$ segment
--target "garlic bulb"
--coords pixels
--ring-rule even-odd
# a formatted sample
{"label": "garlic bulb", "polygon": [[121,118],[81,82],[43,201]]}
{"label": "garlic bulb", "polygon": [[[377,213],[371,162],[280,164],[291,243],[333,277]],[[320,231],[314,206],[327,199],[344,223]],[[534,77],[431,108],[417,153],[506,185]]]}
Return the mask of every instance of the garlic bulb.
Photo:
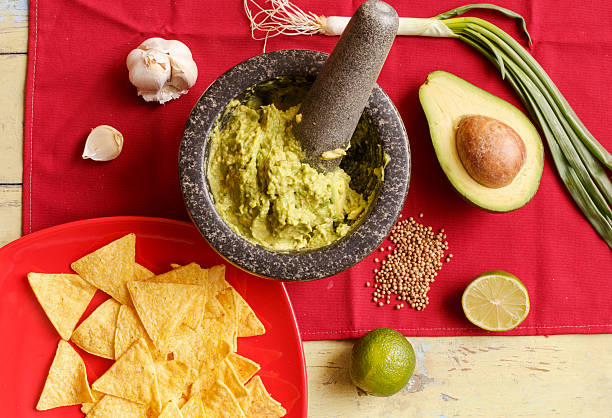
{"label": "garlic bulb", "polygon": [[189,48],[182,42],[175,40],[168,40],[161,38],[151,38],[144,41],[138,48],[131,51],[125,61],[129,71],[129,78],[132,84],[138,88],[138,95],[143,97],[145,101],[157,101],[162,104],[170,100],[178,98],[182,94],[187,93],[189,88],[195,84],[198,75],[197,68]]}
{"label": "garlic bulb", "polygon": [[108,125],[101,125],[92,129],[87,138],[82,156],[83,159],[91,159],[97,161],[107,161],[112,160],[115,158],[121,153],[123,145],[123,135],[116,129]]}

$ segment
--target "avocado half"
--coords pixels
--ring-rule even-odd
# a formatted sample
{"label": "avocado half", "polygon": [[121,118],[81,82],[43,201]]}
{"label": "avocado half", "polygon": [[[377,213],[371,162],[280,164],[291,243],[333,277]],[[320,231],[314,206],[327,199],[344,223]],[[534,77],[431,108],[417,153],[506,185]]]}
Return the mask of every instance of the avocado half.
{"label": "avocado half", "polygon": [[[452,74],[442,71],[435,71],[429,74],[425,82],[419,89],[419,98],[429,124],[431,138],[439,163],[451,183],[460,194],[469,201],[484,209],[495,212],[506,212],[518,209],[530,201],[538,189],[543,169],[543,145],[537,130],[531,122],[519,109],[500,98],[495,96]],[[526,156],[523,166],[510,184],[499,188],[490,188],[482,185],[472,178],[463,165],[458,155],[455,136],[458,124],[462,117],[467,115],[482,115],[496,119],[508,125],[516,131],[525,144]]]}

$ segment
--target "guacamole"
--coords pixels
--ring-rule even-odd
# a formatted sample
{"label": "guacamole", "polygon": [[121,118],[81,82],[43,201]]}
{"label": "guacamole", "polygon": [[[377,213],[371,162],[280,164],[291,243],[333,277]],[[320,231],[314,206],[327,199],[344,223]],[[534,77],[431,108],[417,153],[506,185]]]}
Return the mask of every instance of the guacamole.
{"label": "guacamole", "polygon": [[[329,173],[320,173],[309,165],[303,162],[304,154],[299,143],[293,135],[293,127],[298,119],[299,104],[280,111],[273,103],[254,109],[245,105],[237,105],[222,130],[217,126],[211,135],[207,177],[217,210],[229,226],[246,239],[269,249],[280,251],[318,248],[329,244],[346,235],[359,218],[366,213],[375,191],[381,180],[382,172],[380,165],[370,173],[363,173],[367,180],[358,186],[359,192],[352,188],[351,176],[342,168]],[[361,124],[357,131],[362,137],[370,131]],[[346,166],[361,170],[363,162],[351,164],[348,160]],[[365,142],[364,138],[358,138],[359,143]]]}

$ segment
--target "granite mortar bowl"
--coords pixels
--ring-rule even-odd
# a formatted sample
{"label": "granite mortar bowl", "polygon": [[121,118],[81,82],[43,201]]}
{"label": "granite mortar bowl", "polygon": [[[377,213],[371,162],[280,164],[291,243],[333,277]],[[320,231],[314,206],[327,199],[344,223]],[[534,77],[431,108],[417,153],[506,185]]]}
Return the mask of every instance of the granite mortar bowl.
{"label": "granite mortar bowl", "polygon": [[241,63],[227,71],[208,87],[194,107],[186,123],[179,154],[179,176],[184,200],[191,219],[208,243],[226,260],[242,269],[258,276],[287,281],[307,281],[327,277],[348,269],[374,251],[384,240],[401,212],[409,184],[411,163],[408,139],[401,117],[390,99],[377,84],[374,88],[365,111],[390,160],[385,168],[383,182],[363,219],[346,236],[324,247],[302,251],[286,252],[277,252],[249,242],[231,229],[217,212],[207,179],[209,136],[232,99],[243,97],[245,92],[255,85],[280,77],[303,77],[313,81],[327,59],[327,54],[309,50],[290,49],[260,54]]}

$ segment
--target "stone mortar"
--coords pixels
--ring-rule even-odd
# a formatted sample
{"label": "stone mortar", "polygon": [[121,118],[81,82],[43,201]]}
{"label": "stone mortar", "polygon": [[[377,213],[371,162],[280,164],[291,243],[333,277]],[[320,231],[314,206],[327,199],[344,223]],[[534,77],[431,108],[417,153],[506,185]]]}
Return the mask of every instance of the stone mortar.
{"label": "stone mortar", "polygon": [[376,249],[385,238],[401,212],[409,184],[411,164],[408,138],[399,113],[389,98],[377,84],[373,90],[366,110],[390,160],[385,169],[384,180],[378,196],[373,202],[366,219],[346,236],[327,246],[317,249],[292,252],[275,252],[251,243],[233,231],[216,211],[207,180],[206,169],[208,165],[208,138],[218,118],[230,101],[252,86],[280,76],[302,76],[314,79],[327,59],[327,54],[308,50],[291,49],[276,51],[258,55],[243,62],[230,69],[209,86],[195,105],[186,123],[179,154],[179,175],[184,201],[192,221],[212,247],[229,262],[249,272],[259,276],[287,281],[307,281],[331,276],[347,269],[360,261]]}

